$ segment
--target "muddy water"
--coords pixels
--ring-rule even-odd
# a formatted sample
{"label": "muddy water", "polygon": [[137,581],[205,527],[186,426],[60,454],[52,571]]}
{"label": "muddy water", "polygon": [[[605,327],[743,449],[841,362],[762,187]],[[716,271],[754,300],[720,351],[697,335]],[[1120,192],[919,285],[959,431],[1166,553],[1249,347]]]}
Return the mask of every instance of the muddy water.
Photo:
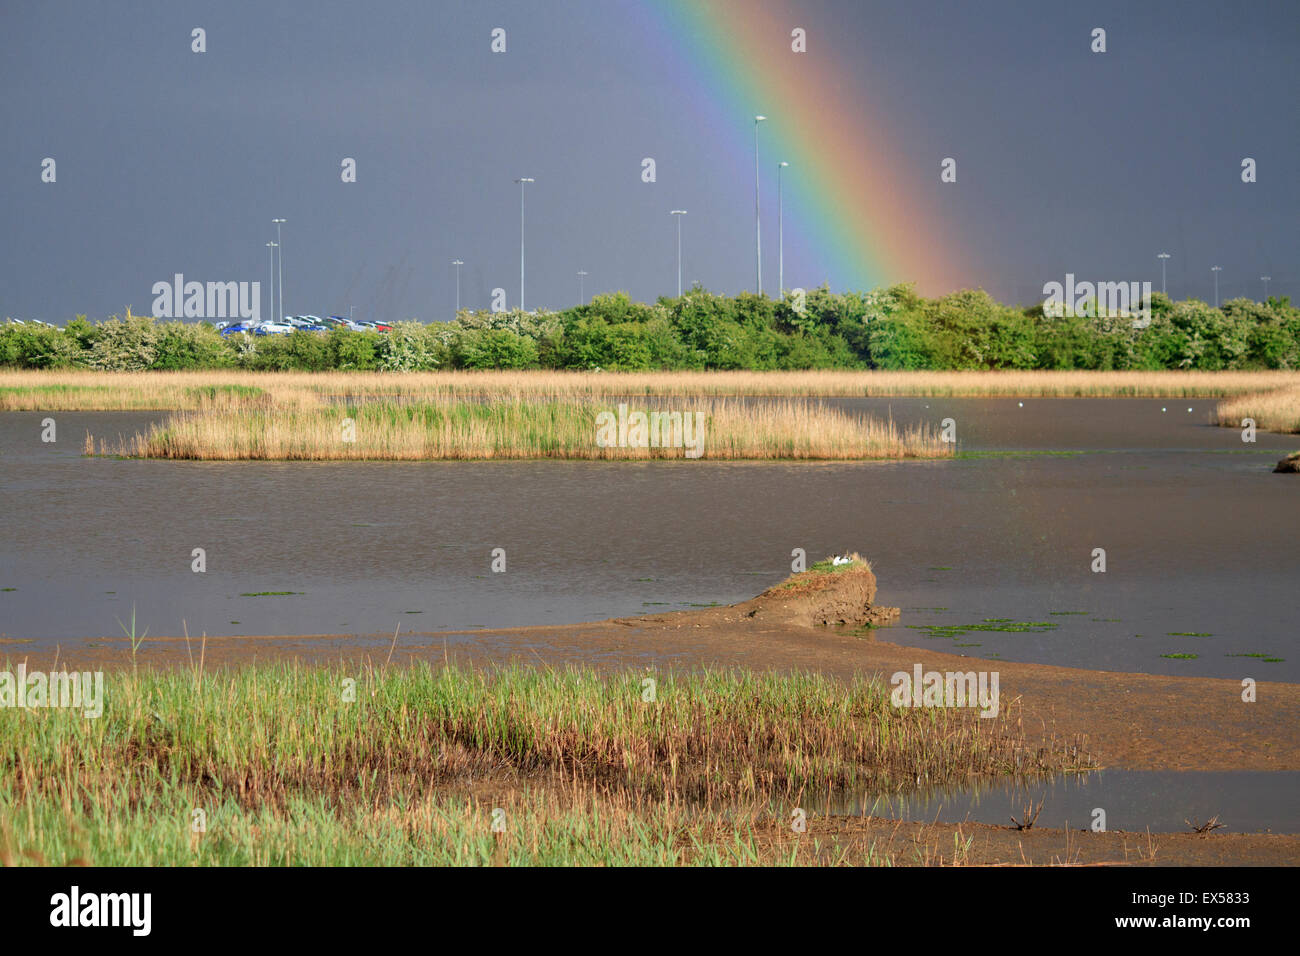
{"label": "muddy water", "polygon": [[920,822],[973,822],[1002,825],[1026,819],[1026,808],[1039,808],[1035,827],[1091,829],[1096,808],[1104,809],[1106,829],[1134,832],[1186,832],[1218,816],[1222,833],[1300,833],[1300,808],[1295,799],[1300,772],[1168,772],[1108,770],[1085,775],[1065,776],[1035,783],[1003,783],[976,789],[934,790],[904,797],[842,796],[830,801],[803,800],[810,812],[882,817]]}
{"label": "muddy water", "polygon": [[[836,400],[854,414],[890,415],[900,423],[954,419],[963,457],[955,461],[845,464],[661,463],[190,463],[82,459],[79,448],[88,426],[99,436],[143,430],[160,413],[57,413],[58,443],[40,442],[42,413],[0,413],[0,589],[0,634],[45,645],[73,637],[116,634],[135,606],[140,630],[221,634],[367,633],[578,621],[745,599],[789,572],[792,548],[804,548],[811,558],[855,548],[875,561],[883,601],[904,607],[902,620],[884,639],[983,656],[1129,671],[1300,681],[1300,650],[1296,646],[1300,560],[1300,479],[1269,471],[1300,439],[1260,433],[1256,445],[1206,423],[1212,403],[1202,400],[890,400]],[[507,573],[489,570],[494,548],[506,549]],[[206,550],[206,573],[191,571],[195,547]],[[1106,549],[1106,573],[1091,571],[1096,547]],[[1024,631],[1019,622],[1053,625]]]}

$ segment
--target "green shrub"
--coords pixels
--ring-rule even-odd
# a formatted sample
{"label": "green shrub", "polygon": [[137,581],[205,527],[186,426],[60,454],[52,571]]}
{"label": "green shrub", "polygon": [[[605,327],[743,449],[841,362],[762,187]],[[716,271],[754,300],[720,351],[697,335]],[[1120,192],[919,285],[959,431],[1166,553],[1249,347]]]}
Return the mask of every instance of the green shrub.
{"label": "green shrub", "polygon": [[434,369],[439,363],[436,354],[437,343],[434,332],[420,322],[411,321],[393,323],[390,331],[380,336],[376,348],[377,367],[385,371],[422,371]]}
{"label": "green shrub", "polygon": [[453,348],[455,363],[458,367],[472,369],[523,369],[536,367],[538,363],[538,348],[532,339],[506,329],[482,329],[463,332],[457,339]]}
{"label": "green shrub", "polygon": [[125,320],[113,318],[99,324],[97,338],[82,360],[87,367],[103,370],[118,371],[132,371],[153,368],[159,357],[159,342],[162,332],[161,327],[151,318],[130,316]]}

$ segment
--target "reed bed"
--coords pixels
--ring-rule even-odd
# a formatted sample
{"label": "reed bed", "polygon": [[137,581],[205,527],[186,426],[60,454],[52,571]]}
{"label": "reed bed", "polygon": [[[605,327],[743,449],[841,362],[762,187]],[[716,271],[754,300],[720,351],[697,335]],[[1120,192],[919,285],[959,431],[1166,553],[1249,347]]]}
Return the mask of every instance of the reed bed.
{"label": "reed bed", "polygon": [[[858,680],[848,684],[813,674],[777,675],[724,671],[658,675],[654,701],[643,700],[642,674],[602,675],[589,669],[480,671],[424,666],[362,669],[277,664],[203,673],[202,668],[106,673],[103,716],[92,720],[70,710],[0,708],[0,862],[122,864],[611,863],[758,862],[752,823],[764,808],[777,806],[782,830],[792,802],[810,792],[898,792],[926,783],[1085,769],[1092,764],[1062,740],[1028,747],[1011,712],[991,720],[940,708],[893,709],[886,684]],[[504,809],[502,834],[492,832],[495,809]],[[194,832],[195,809],[205,814],[206,832]],[[349,701],[346,679],[355,679],[355,697]]]}
{"label": "reed bed", "polygon": [[87,435],[86,451],[145,458],[223,460],[333,460],[638,459],[697,458],[731,460],[844,460],[948,457],[954,448],[927,425],[902,429],[890,421],[863,419],[817,403],[791,400],[759,403],[722,399],[677,403],[655,400],[624,409],[623,420],[640,411],[652,426],[624,441],[610,424],[605,424],[602,444],[601,412],[609,413],[608,423],[620,418],[620,409],[602,404],[511,399],[488,402],[456,400],[429,402],[372,401],[354,406],[237,408],[214,406],[198,412],[184,412],[116,444]]}
{"label": "reed bed", "polygon": [[1257,429],[1282,433],[1300,433],[1300,385],[1287,388],[1247,395],[1219,402],[1216,409],[1217,423],[1224,427],[1241,428],[1243,419],[1248,418],[1254,419]]}
{"label": "reed bed", "polygon": [[261,407],[400,398],[411,401],[437,401],[461,398],[583,400],[628,396],[703,397],[747,396],[776,397],[1226,397],[1300,386],[1300,373],[1289,371],[1184,372],[998,371],[596,372],[544,371],[460,371],[405,373],[353,372],[258,372],[224,370],[167,372],[0,371],[0,410],[193,410],[213,401],[235,407]]}

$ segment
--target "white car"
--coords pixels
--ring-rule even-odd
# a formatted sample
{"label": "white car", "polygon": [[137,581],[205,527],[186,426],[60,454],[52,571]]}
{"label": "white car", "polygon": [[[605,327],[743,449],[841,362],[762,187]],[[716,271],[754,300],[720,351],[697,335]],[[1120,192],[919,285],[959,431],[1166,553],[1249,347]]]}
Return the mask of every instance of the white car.
{"label": "white car", "polygon": [[293,332],[295,327],[285,322],[265,321],[255,328],[254,334],[258,335],[281,334],[288,334]]}

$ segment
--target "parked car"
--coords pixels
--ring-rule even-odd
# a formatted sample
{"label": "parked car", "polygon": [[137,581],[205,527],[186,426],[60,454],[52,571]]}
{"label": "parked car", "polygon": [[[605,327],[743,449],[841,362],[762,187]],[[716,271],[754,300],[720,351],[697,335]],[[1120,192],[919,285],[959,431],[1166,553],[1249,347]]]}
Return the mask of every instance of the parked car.
{"label": "parked car", "polygon": [[365,326],[348,318],[337,316],[329,316],[325,321],[329,322],[334,327],[348,329],[354,331],[365,331]]}
{"label": "parked car", "polygon": [[220,330],[220,334],[224,337],[239,333],[246,334],[254,329],[255,326],[251,323],[245,322],[241,322],[227,325]]}
{"label": "parked car", "polygon": [[261,336],[276,334],[288,334],[294,331],[295,327],[287,322],[264,321],[254,329],[254,334]]}

